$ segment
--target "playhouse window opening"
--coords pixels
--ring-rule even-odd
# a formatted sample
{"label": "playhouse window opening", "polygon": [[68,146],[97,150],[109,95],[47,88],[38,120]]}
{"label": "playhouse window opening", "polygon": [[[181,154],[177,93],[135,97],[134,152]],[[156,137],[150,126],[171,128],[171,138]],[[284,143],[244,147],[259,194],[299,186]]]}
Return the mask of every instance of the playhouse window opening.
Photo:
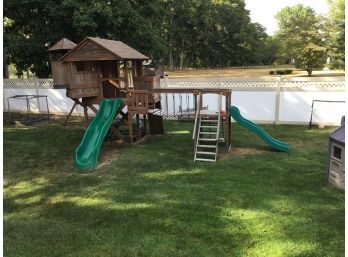
{"label": "playhouse window opening", "polygon": [[91,63],[87,62],[76,62],[76,71],[79,72],[90,72],[95,70],[93,65]]}
{"label": "playhouse window opening", "polygon": [[342,156],[341,158],[342,153],[342,149],[338,147],[334,146],[333,148],[334,152],[333,150],[333,156],[338,159],[341,160]]}

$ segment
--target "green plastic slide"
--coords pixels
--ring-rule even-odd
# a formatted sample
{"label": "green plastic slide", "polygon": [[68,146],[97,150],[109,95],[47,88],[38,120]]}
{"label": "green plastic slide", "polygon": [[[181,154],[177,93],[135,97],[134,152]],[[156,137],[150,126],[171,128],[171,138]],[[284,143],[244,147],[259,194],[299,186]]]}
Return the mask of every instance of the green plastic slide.
{"label": "green plastic slide", "polygon": [[289,145],[279,140],[275,139],[272,137],[267,133],[258,125],[251,121],[242,117],[238,108],[234,106],[233,106],[229,108],[229,113],[237,123],[238,123],[249,130],[254,133],[272,147],[280,151],[287,152],[289,151]]}
{"label": "green plastic slide", "polygon": [[115,99],[103,99],[100,105],[99,111],[88,127],[80,144],[76,150],[75,159],[75,163],[76,167],[80,170],[86,170],[95,168],[97,166],[99,153],[101,145],[105,137],[117,111],[122,105],[122,100],[117,98]]}

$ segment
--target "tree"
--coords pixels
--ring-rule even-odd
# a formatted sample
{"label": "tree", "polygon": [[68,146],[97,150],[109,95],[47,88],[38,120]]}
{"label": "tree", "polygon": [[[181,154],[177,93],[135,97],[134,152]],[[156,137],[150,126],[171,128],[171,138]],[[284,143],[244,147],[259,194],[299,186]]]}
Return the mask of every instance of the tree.
{"label": "tree", "polygon": [[330,58],[330,68],[335,69],[345,69],[345,0],[328,0],[329,10],[328,18],[327,23],[327,28],[329,36],[328,41],[328,47],[329,49],[328,54]]}
{"label": "tree", "polygon": [[264,45],[264,46],[262,50],[262,63],[265,65],[274,65],[274,64],[276,61],[281,44],[281,41],[275,36],[268,36],[265,38]]}
{"label": "tree", "polygon": [[6,0],[4,4],[4,44],[7,62],[15,64],[19,75],[29,69],[39,77],[46,77],[50,74],[48,48],[64,36],[77,43],[87,36],[120,40],[150,57],[153,63],[158,66],[166,66],[171,68],[200,67],[222,67],[234,65],[246,65],[262,63],[267,37],[265,30],[260,24],[252,23],[249,16],[249,11],[245,9],[245,0],[154,0],[150,1],[138,0],[28,0],[24,1]]}
{"label": "tree", "polygon": [[314,69],[322,68],[326,62],[327,56],[327,51],[325,45],[326,36],[324,32],[324,26],[322,20],[319,16],[317,16],[312,8],[304,6],[301,4],[291,7],[286,7],[282,9],[277,13],[276,18],[278,21],[279,32],[278,30],[277,35],[283,43],[280,50],[282,56],[286,55],[295,60],[295,67],[306,70],[309,76],[311,76]]}

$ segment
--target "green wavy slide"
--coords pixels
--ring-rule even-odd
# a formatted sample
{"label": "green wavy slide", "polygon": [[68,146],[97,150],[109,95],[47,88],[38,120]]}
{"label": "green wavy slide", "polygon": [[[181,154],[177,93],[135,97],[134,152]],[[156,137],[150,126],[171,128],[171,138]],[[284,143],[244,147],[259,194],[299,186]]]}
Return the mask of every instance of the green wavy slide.
{"label": "green wavy slide", "polygon": [[102,143],[111,125],[115,115],[117,111],[122,105],[122,100],[118,98],[114,99],[103,99],[100,105],[99,111],[88,127],[80,144],[76,150],[75,157],[75,163],[76,167],[80,170],[86,170],[95,168],[97,166],[100,149]]}
{"label": "green wavy slide", "polygon": [[281,141],[273,138],[258,125],[253,122],[249,120],[244,118],[240,113],[239,109],[237,107],[233,106],[229,108],[229,113],[237,123],[241,125],[249,130],[254,133],[269,145],[274,148],[280,151],[287,152],[289,151],[289,146],[288,144]]}

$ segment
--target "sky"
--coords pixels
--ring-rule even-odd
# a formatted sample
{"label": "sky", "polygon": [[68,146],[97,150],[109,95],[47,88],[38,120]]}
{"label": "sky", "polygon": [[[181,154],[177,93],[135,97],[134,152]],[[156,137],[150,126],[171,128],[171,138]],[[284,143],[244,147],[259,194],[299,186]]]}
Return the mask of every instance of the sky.
{"label": "sky", "polygon": [[327,14],[328,10],[327,0],[245,0],[246,5],[246,9],[250,11],[250,15],[252,22],[257,22],[261,24],[266,27],[266,31],[268,35],[273,35],[277,29],[277,22],[274,17],[278,11],[285,7],[289,6],[293,6],[299,4],[303,4],[304,6],[308,6],[314,9],[317,14]]}

